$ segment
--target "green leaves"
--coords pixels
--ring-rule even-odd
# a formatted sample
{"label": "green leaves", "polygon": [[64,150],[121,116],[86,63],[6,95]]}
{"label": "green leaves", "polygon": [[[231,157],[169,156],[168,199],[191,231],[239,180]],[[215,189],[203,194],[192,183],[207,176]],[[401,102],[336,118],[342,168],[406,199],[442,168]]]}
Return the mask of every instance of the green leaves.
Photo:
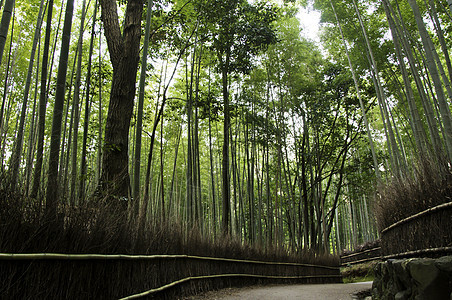
{"label": "green leaves", "polygon": [[260,2],[254,5],[249,4],[247,1],[235,0],[229,0],[227,1],[200,1],[197,7],[200,17],[205,23],[205,29],[213,39],[212,49],[217,53],[218,61],[221,69],[225,61],[225,56],[229,54],[230,60],[230,64],[228,67],[231,72],[249,73],[252,67],[253,57],[266,48],[268,45],[276,43],[277,39],[272,24],[276,19],[278,11],[276,7],[265,2]]}

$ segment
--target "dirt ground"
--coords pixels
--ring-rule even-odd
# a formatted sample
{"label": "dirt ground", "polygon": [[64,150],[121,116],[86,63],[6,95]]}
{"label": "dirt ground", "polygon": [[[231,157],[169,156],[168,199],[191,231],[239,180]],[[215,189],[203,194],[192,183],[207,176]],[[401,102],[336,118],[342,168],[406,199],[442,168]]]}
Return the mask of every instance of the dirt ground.
{"label": "dirt ground", "polygon": [[261,300],[270,299],[274,300],[281,299],[314,300],[341,300],[358,299],[355,294],[362,291],[371,289],[372,282],[365,282],[361,283],[341,284],[326,284],[304,285],[281,285],[259,286],[243,288],[230,288],[217,291],[214,291],[188,298],[190,300],[211,300],[215,299],[228,300],[238,299],[251,300]]}

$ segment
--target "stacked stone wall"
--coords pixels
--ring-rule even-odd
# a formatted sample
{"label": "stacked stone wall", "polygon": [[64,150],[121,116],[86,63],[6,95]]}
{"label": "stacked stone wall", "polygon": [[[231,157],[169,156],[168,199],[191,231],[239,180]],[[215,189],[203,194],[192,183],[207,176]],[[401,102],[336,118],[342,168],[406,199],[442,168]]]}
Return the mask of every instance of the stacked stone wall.
{"label": "stacked stone wall", "polygon": [[432,299],[439,300],[452,300],[452,256],[445,256],[437,259],[427,258],[416,258],[400,260],[389,260],[378,263],[375,269],[375,277],[372,289],[373,299],[420,300],[428,300]]}

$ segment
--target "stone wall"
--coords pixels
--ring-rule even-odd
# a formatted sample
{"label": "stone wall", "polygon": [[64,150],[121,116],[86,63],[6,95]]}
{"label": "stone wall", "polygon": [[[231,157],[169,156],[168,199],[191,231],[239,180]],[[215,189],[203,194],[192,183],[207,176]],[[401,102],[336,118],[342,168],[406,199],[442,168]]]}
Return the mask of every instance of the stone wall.
{"label": "stone wall", "polygon": [[452,300],[452,256],[445,256],[437,259],[425,258],[418,258],[399,260],[388,260],[377,264],[375,271],[375,278],[372,289],[373,299],[389,299],[406,300],[411,299],[422,300],[437,299]]}

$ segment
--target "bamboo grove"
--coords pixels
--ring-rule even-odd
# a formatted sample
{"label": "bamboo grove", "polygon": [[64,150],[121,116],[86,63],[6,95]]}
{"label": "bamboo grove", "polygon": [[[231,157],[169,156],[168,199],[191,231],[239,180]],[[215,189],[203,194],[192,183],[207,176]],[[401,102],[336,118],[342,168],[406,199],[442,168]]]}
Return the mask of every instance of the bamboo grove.
{"label": "bamboo grove", "polygon": [[[228,234],[260,248],[276,248],[296,252],[304,248],[333,252],[378,238],[373,210],[378,195],[377,187],[394,178],[404,179],[415,176],[415,165],[423,158],[439,165],[452,158],[452,121],[450,112],[452,67],[448,51],[451,47],[451,1],[337,0],[248,2],[244,0],[98,0],[1,0],[0,46],[1,106],[0,140],[2,189],[12,190],[40,203],[43,212],[54,217],[64,208],[105,201],[129,212],[129,218],[139,219],[143,228],[149,223],[179,222],[186,229],[197,228],[212,240]],[[302,5],[321,12],[321,34],[319,43],[305,37],[296,13]]]}

